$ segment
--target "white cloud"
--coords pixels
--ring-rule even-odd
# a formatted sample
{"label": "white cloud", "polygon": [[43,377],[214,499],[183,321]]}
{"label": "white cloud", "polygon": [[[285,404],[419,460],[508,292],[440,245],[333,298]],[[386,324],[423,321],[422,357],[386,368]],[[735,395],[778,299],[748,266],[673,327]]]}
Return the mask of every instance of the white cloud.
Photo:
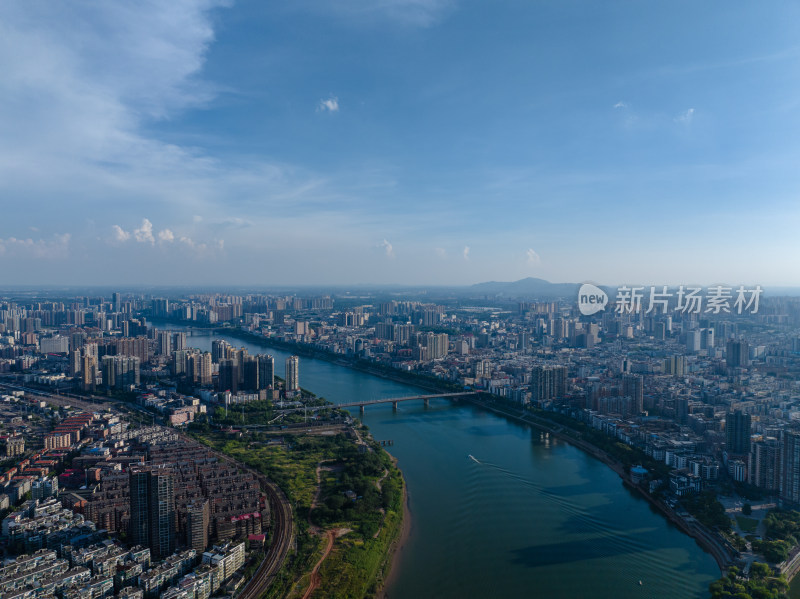
{"label": "white cloud", "polygon": [[120,242],[124,242],[131,238],[131,234],[124,230],[118,225],[112,225],[112,229],[114,233],[114,238]]}
{"label": "white cloud", "polygon": [[142,222],[141,226],[133,231],[134,238],[139,242],[144,243],[148,242],[154,244],[155,240],[153,234],[153,226],[151,222],[145,217]]}
{"label": "white cloud", "polygon": [[468,261],[469,260],[470,248],[469,246],[465,246],[463,250],[463,254],[464,260]]}
{"label": "white cloud", "polygon": [[387,257],[391,258],[395,258],[395,254],[391,243],[385,239],[378,246],[383,248]]}
{"label": "white cloud", "polygon": [[201,253],[214,249],[221,251],[224,249],[224,239],[217,239],[210,243],[200,242],[196,242],[192,239],[186,236],[179,237],[179,242],[191,249]]}
{"label": "white cloud", "polygon": [[[181,203],[191,203],[192,188],[179,185],[197,176],[195,188],[204,188],[204,175],[214,163],[194,150],[157,140],[142,127],[192,106],[203,105],[213,97],[214,89],[197,78],[213,35],[211,9],[227,4],[227,0],[176,0],[130,4],[117,2],[54,4],[41,0],[18,1],[0,2],[0,125],[5,143],[0,146],[0,193],[25,193],[27,197],[51,197],[57,190],[63,205],[87,211],[86,204],[100,205],[110,197],[138,196],[138,201],[159,203],[167,209]],[[51,176],[39,177],[43,165]],[[53,220],[60,216],[54,203]]]}
{"label": "white cloud", "polygon": [[442,259],[446,259],[447,255],[447,253],[445,249],[440,247],[435,248],[435,250],[438,257]]}
{"label": "white cloud", "polygon": [[20,257],[29,257],[49,259],[65,258],[68,254],[71,237],[71,234],[55,234],[50,241],[45,239],[33,240],[32,238],[22,239],[11,237],[4,239],[0,238],[0,255],[12,255]]}
{"label": "white cloud", "polygon": [[173,232],[169,229],[164,229],[158,232],[158,237],[159,241],[166,242],[173,242],[175,238]]}
{"label": "white cloud", "polygon": [[689,109],[681,113],[674,118],[675,123],[688,124],[692,123],[694,112],[695,114],[695,108],[689,108]]}
{"label": "white cloud", "polygon": [[625,109],[629,108],[629,104],[625,102],[621,101],[617,102],[614,106],[615,109]]}
{"label": "white cloud", "polygon": [[332,96],[327,99],[322,99],[319,103],[317,109],[318,112],[338,112],[339,108],[338,97]]}
{"label": "white cloud", "polygon": [[540,256],[530,247],[526,252],[527,260],[529,264],[540,264],[541,260]]}

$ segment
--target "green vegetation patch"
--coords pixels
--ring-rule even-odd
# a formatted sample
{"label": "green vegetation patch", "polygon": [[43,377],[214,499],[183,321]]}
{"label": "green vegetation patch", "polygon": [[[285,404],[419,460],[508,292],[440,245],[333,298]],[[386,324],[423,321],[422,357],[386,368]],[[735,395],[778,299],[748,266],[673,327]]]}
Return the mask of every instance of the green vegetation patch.
{"label": "green vegetation patch", "polygon": [[755,562],[751,565],[749,578],[740,577],[740,571],[736,568],[730,568],[727,575],[721,578],[709,586],[712,599],[734,598],[739,599],[786,599],[787,595],[788,585],[783,575],[775,576],[771,568],[766,564]]}
{"label": "green vegetation patch", "polygon": [[[286,437],[284,444],[268,443],[265,435],[255,434],[242,438],[230,438],[221,433],[194,432],[197,439],[266,474],[284,491],[292,504],[297,534],[297,551],[291,553],[266,597],[302,596],[308,582],[307,574],[319,558],[324,537],[311,535],[308,521],[324,529],[350,529],[335,541],[334,548],[323,563],[320,571],[325,597],[356,598],[375,596],[388,573],[390,549],[401,533],[403,513],[403,481],[401,473],[387,453],[374,441],[358,444],[346,435],[320,436],[305,435]],[[320,492],[315,509],[310,509],[318,488],[316,469],[320,466]]]}
{"label": "green vegetation patch", "polygon": [[743,532],[748,533],[754,533],[758,526],[758,520],[750,518],[743,516],[737,516],[736,519],[739,527]]}
{"label": "green vegetation patch", "polygon": [[724,507],[717,499],[715,494],[712,489],[696,495],[684,497],[681,501],[685,508],[702,524],[710,528],[717,528],[725,533],[731,530],[731,520],[727,515]]}

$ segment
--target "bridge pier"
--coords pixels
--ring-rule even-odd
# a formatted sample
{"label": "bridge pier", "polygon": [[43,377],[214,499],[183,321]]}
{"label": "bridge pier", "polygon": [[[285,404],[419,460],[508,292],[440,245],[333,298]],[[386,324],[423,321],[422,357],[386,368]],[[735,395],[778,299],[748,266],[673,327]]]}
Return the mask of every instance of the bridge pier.
{"label": "bridge pier", "polygon": [[429,406],[430,408],[430,399],[426,398],[425,400],[424,398],[424,407],[428,408]]}
{"label": "bridge pier", "polygon": [[398,409],[398,403],[399,402],[395,401],[393,403],[392,401],[393,410],[396,412]]}
{"label": "bridge pier", "polygon": [[365,407],[364,405],[360,405],[359,408],[361,414],[364,414],[365,412]]}

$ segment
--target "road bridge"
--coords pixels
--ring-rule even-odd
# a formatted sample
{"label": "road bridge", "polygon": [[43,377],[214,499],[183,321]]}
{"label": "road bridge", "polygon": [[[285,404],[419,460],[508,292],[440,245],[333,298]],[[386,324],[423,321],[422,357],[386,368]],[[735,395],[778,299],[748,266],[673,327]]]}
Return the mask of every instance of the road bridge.
{"label": "road bridge", "polygon": [[391,403],[396,411],[399,402],[422,400],[427,407],[431,399],[446,398],[451,398],[478,395],[478,392],[472,391],[465,391],[460,392],[409,396],[401,397],[366,400],[362,400],[322,406],[300,406],[290,409],[280,410],[279,413],[289,413],[299,411],[314,411],[327,408],[343,408],[358,407],[361,413],[365,412],[366,406],[373,405]]}

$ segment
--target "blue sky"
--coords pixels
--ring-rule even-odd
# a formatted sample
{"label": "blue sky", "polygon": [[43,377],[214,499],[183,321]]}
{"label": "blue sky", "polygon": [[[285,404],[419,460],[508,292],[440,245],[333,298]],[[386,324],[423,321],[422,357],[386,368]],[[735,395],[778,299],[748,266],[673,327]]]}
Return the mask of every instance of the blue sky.
{"label": "blue sky", "polygon": [[728,283],[799,285],[800,175],[800,8],[792,3],[655,2],[391,0],[299,0],[292,2],[188,0],[137,3],[6,1],[0,7],[0,284],[317,284],[342,283],[461,284],[535,276],[554,281],[661,284]]}

